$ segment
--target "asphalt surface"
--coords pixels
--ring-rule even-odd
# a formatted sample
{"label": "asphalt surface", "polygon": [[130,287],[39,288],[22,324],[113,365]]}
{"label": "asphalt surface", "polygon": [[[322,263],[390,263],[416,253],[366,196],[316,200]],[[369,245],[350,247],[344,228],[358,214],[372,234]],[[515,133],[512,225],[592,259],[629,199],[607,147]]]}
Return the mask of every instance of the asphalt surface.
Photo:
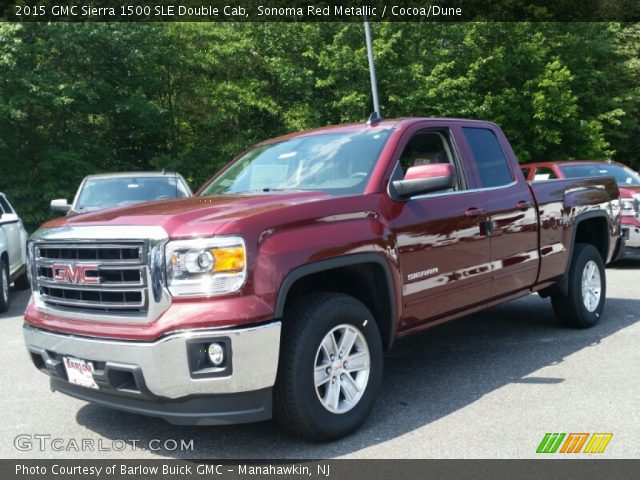
{"label": "asphalt surface", "polygon": [[[23,342],[20,324],[29,293],[12,291],[13,308],[0,316],[1,349],[0,458],[290,458],[536,458],[535,450],[546,432],[612,432],[613,438],[601,458],[640,458],[640,263],[630,261],[608,269],[608,298],[604,319],[590,330],[570,330],[557,325],[549,302],[534,295],[435,328],[397,343],[386,357],[383,390],[368,421],[358,432],[337,442],[322,444],[299,441],[280,431],[273,422],[221,427],[175,427],[160,420],[110,410],[50,392],[47,377],[31,366]],[[31,449],[24,439],[17,449],[17,435],[45,435],[33,438]],[[179,442],[192,443],[192,448],[180,450]]]}

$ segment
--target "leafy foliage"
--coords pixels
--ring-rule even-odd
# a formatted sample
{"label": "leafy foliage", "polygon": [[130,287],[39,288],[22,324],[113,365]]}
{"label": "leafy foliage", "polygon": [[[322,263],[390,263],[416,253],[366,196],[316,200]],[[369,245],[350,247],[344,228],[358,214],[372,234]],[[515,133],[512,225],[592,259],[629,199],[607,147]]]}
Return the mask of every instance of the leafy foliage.
{"label": "leafy foliage", "polygon": [[[92,23],[16,24],[0,23],[0,189],[9,195],[31,230],[51,216],[47,203],[53,198],[72,196],[83,175],[104,171],[158,169],[178,170],[196,187],[234,156],[264,138],[321,125],[366,119],[370,110],[369,77],[362,25],[358,23],[170,23],[162,24]],[[374,44],[383,116],[448,116],[478,118],[497,122],[505,129],[521,161],[611,157],[636,167],[640,166],[640,26],[636,24],[602,23],[388,23],[373,24]]]}

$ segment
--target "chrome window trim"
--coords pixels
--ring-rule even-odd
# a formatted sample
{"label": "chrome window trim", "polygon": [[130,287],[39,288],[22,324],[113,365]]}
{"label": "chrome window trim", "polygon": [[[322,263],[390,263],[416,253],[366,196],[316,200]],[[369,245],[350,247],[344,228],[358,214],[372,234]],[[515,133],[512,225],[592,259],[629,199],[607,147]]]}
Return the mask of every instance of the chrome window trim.
{"label": "chrome window trim", "polygon": [[[451,191],[447,191],[423,194],[410,197],[402,201],[404,202],[412,200],[419,200],[425,198],[435,198],[443,196],[457,195],[469,193],[475,193],[479,192],[488,191],[500,190],[510,188],[518,184],[517,180],[511,181],[511,183],[499,186],[478,188],[470,189],[464,189]],[[387,195],[390,196],[388,188],[392,181],[390,180],[387,187]]]}
{"label": "chrome window trim", "polygon": [[488,191],[500,190],[510,188],[516,185],[518,181],[514,181],[508,184],[503,185],[499,186],[478,188],[462,190],[458,190],[447,192],[442,192],[430,194],[425,194],[409,198],[412,200],[415,199],[419,199],[427,197],[431,198],[436,197],[447,195],[453,195],[467,193],[475,193],[479,192]]}

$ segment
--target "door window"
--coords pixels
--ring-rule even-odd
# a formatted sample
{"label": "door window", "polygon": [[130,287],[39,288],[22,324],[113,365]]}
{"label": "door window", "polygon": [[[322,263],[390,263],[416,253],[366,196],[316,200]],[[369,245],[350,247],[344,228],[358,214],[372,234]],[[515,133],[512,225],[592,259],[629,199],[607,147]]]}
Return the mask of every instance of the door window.
{"label": "door window", "polygon": [[[444,131],[435,131],[431,130],[418,133],[411,138],[404,148],[399,159],[399,164],[401,168],[401,174],[400,178],[404,178],[406,173],[409,168],[418,166],[434,164],[452,164],[456,173],[460,171],[448,132]],[[462,189],[464,184],[463,177],[457,173],[456,174],[457,183],[456,190]]]}
{"label": "door window", "polygon": [[482,188],[496,187],[506,185],[513,182],[513,176],[506,157],[495,135],[491,130],[484,128],[479,128],[465,127],[462,130],[474,156],[481,182]]}

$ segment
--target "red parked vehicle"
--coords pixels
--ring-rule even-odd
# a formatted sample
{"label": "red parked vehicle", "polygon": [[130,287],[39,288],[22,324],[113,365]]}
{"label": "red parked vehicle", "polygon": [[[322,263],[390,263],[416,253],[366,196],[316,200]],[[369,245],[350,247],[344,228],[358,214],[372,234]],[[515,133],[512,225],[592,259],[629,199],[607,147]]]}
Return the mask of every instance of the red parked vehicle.
{"label": "red parked vehicle", "polygon": [[616,179],[620,192],[620,198],[621,218],[624,246],[621,250],[620,258],[640,258],[640,175],[623,164],[611,161],[559,161],[555,162],[542,162],[525,164],[521,166],[526,179],[531,182],[538,182],[543,180],[610,176]]}
{"label": "red parked vehicle", "polygon": [[256,145],[231,162],[192,198],[151,203],[57,219],[42,226],[29,242],[33,297],[25,313],[24,337],[35,366],[51,376],[51,389],[88,401],[129,412],[161,417],[172,423],[205,425],[266,420],[273,414],[281,425],[301,437],[323,440],[336,439],[353,431],[365,420],[382,385],[383,353],[396,339],[464,315],[535,292],[551,297],[555,313],[566,326],[585,328],[596,324],[604,313],[606,286],[604,265],[613,258],[620,236],[618,186],[612,177],[527,184],[504,133],[495,124],[470,120],[413,118],[338,126],[289,135]]}

